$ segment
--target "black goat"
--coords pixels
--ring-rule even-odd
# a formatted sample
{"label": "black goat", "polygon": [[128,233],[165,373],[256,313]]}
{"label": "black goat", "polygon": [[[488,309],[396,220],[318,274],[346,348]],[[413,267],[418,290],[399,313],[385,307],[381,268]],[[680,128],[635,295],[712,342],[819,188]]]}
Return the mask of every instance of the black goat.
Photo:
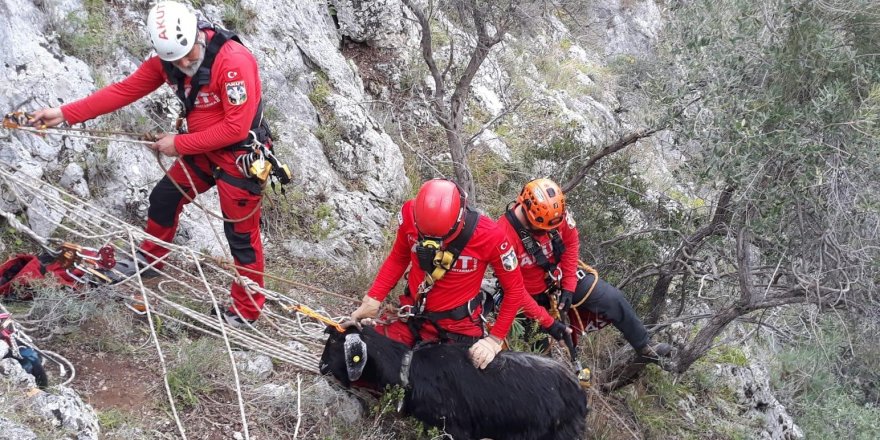
{"label": "black goat", "polygon": [[[468,346],[457,344],[432,344],[422,346],[412,351],[405,345],[379,334],[369,326],[360,331],[352,326],[343,334],[328,327],[329,336],[320,361],[320,373],[332,375],[348,388],[355,381],[384,390],[387,385],[404,386],[403,411],[428,425],[440,428],[457,440],[489,438],[495,439],[566,440],[583,438],[588,408],[586,396],[572,372],[563,365],[551,359],[526,353],[503,351],[483,370],[479,370],[472,365],[468,355]],[[409,369],[404,365],[409,360]]]}

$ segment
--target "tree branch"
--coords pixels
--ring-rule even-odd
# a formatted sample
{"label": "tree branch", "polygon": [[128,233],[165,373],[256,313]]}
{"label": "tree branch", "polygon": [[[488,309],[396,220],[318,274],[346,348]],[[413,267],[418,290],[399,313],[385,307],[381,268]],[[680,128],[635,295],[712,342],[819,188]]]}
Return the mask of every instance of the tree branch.
{"label": "tree branch", "polygon": [[445,94],[445,85],[443,77],[436,64],[433,53],[432,44],[432,39],[430,29],[430,23],[422,10],[410,0],[403,0],[403,2],[417,18],[421,32],[420,44],[423,58],[425,61],[434,80],[435,84],[434,96],[435,100],[442,100]]}
{"label": "tree branch", "polygon": [[687,109],[690,105],[703,98],[698,96],[680,108],[671,116],[661,123],[650,129],[644,129],[631,133],[604,147],[587,161],[577,172],[573,178],[563,185],[563,192],[566,193],[572,190],[583,181],[591,167],[601,159],[617,152],[643,138],[651,136],[657,132],[665,129]]}

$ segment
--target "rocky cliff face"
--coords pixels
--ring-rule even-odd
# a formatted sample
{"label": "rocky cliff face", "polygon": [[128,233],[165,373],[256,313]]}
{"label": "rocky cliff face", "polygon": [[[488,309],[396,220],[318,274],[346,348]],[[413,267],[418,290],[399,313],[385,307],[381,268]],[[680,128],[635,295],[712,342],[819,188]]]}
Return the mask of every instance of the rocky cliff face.
{"label": "rocky cliff face", "polygon": [[[241,11],[249,11],[242,37],[260,63],[266,112],[276,134],[278,155],[291,166],[295,178],[285,197],[300,211],[323,211],[316,228],[305,228],[282,244],[291,257],[323,259],[339,265],[351,264],[355,244],[373,250],[384,244],[383,230],[411,188],[405,167],[402,140],[425,149],[437,163],[449,162],[437,146],[417,144],[419,139],[406,139],[403,130],[389,135],[389,127],[437,128],[424,99],[433,85],[426,76],[418,45],[418,32],[400,0],[314,2],[282,0],[247,0],[240,2]],[[662,10],[654,0],[619,1],[594,6],[590,21],[571,27],[554,14],[539,17],[543,25],[510,35],[490,55],[473,83],[472,115],[467,122],[473,126],[503,115],[517,102],[510,90],[527,91],[535,112],[530,116],[510,115],[503,124],[488,127],[480,133],[474,147],[503,166],[517,155],[517,140],[528,139],[530,148],[549,148],[541,134],[562,127],[572,131],[575,141],[582,146],[597,146],[638,125],[638,111],[617,86],[609,65],[649,55],[662,27]],[[130,40],[115,39],[102,61],[87,63],[68,52],[71,35],[83,26],[70,18],[84,15],[88,7],[78,0],[0,1],[0,68],[6,81],[0,85],[0,109],[31,109],[68,103],[132,72],[145,54],[121,43],[147,40],[142,24],[150,2],[135,0],[111,2],[107,15],[114,34],[128,33]],[[163,174],[152,155],[142,145],[51,136],[43,138],[22,133],[5,133],[0,139],[0,162],[36,182],[52,182],[70,193],[118,216],[144,221],[150,188]],[[801,433],[771,394],[759,370],[718,368],[717,373],[743,394],[741,405],[750,405],[749,417],[765,417],[768,421],[763,438],[797,438]],[[85,125],[133,129],[169,130],[177,111],[176,98],[164,87],[114,116],[106,116]],[[50,236],[65,213],[53,211],[38,199],[17,199],[14,194],[1,194],[0,210],[26,213],[31,228],[43,237]],[[182,219],[178,240],[196,248],[220,254],[224,245],[202,231],[222,225],[189,208]],[[58,417],[52,402],[45,401],[37,411],[85,439],[98,434],[94,415]],[[647,173],[665,178],[664,155],[673,154],[653,139],[636,146]],[[451,48],[443,42],[443,33],[464,37],[466,33],[441,10],[434,17],[443,29],[437,37],[436,58],[447,59]],[[33,432],[18,421],[0,419],[0,432],[16,432],[17,438],[33,438]],[[201,8],[206,17],[217,22],[234,20],[219,2]],[[383,54],[368,62],[346,57],[346,47]],[[220,212],[213,190],[199,199],[210,209]],[[537,175],[559,164],[538,160],[531,172]],[[406,90],[414,100],[386,105]],[[578,44],[571,34],[590,33],[589,44]],[[456,62],[466,62],[464,49],[452,54]],[[16,366],[4,361],[4,371],[14,371]],[[69,396],[64,389],[52,397]]]}
{"label": "rocky cliff face", "polygon": [[[378,246],[394,205],[400,202],[408,184],[399,148],[361,105],[366,99],[358,72],[339,52],[340,37],[326,7],[316,2],[243,2],[241,6],[257,12],[243,38],[260,62],[267,111],[276,131],[278,154],[294,171],[293,198],[311,208],[325,202],[334,226],[320,247],[337,255],[348,255],[351,250],[346,243],[356,241]],[[135,69],[140,59],[119,47],[108,62],[90,69],[83,61],[64,53],[56,31],[71,14],[84,9],[79,2],[54,2],[26,3],[3,2],[0,35],[9,47],[0,56],[0,67],[8,81],[0,89],[0,106],[9,109],[24,102],[27,109],[63,104],[85,96],[103,84],[119,80]],[[71,138],[40,137],[15,133],[0,144],[0,159],[36,179],[47,175],[78,197],[92,198],[104,208],[117,213],[131,212],[138,218],[145,217],[149,188],[163,173],[145,147],[119,142],[104,143]],[[165,87],[122,112],[123,125],[132,126],[128,121],[147,118],[153,122],[146,128],[170,130],[177,105],[171,92]],[[220,250],[212,236],[194,233],[205,228],[203,216],[191,209],[182,220],[181,235],[196,248]],[[60,217],[24,199],[21,207],[29,212],[30,226],[43,236],[50,235]],[[142,25],[145,2],[128,2],[112,8],[112,20],[136,19],[136,38],[146,38]],[[208,5],[203,9],[208,18],[222,23],[222,10]],[[332,142],[322,143],[315,134],[332,123]],[[211,209],[218,210],[216,197],[209,194],[201,200]],[[318,103],[309,101],[316,87],[324,87]],[[86,124],[91,127],[108,122],[111,115]],[[324,106],[324,121],[314,105]],[[318,241],[312,237],[301,237],[305,243]]]}

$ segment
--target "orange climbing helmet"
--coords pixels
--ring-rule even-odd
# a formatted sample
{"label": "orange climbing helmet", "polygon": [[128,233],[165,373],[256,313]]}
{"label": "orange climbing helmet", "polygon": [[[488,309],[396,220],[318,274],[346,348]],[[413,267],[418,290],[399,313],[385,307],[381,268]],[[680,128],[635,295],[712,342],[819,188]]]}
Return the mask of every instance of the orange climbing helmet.
{"label": "orange climbing helmet", "polygon": [[565,197],[560,187],[552,180],[545,178],[539,178],[526,183],[517,199],[517,203],[523,207],[527,220],[533,228],[544,230],[552,230],[561,225],[565,217],[566,210]]}

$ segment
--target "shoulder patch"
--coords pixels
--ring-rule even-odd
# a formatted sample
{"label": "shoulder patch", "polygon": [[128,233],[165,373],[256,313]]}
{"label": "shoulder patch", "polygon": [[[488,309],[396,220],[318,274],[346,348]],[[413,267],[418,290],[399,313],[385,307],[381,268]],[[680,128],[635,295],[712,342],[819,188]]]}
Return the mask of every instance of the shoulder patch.
{"label": "shoulder patch", "polygon": [[518,260],[516,255],[513,249],[509,249],[506,253],[502,254],[501,259],[502,265],[505,270],[509,272],[515,270],[518,266]]}
{"label": "shoulder patch", "polygon": [[570,211],[566,210],[565,217],[566,215],[566,221],[569,228],[573,229],[576,227],[576,223]]}
{"label": "shoulder patch", "polygon": [[403,222],[403,212],[399,210],[397,214],[398,226],[402,226]]}
{"label": "shoulder patch", "polygon": [[237,106],[244,104],[247,100],[247,92],[244,81],[232,81],[225,84],[227,97],[229,104]]}

